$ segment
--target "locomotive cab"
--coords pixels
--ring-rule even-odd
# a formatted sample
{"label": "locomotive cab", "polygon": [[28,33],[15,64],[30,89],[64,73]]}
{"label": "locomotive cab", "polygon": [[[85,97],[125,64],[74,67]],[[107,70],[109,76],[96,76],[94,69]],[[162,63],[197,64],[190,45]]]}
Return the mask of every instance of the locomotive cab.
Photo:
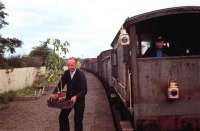
{"label": "locomotive cab", "polygon": [[[131,96],[131,102],[133,106],[134,125],[136,130],[177,130],[175,131],[184,130],[200,130],[200,104],[198,101],[200,98],[200,39],[200,7],[188,7],[177,7],[154,11],[133,17],[126,20],[123,26],[130,38],[130,44],[125,46],[117,46],[116,51],[119,48],[123,48],[124,60],[132,58],[125,61],[126,65],[125,69],[129,68],[131,75],[131,93],[126,94]],[[147,53],[149,50],[156,51],[155,41],[159,36],[163,36],[164,47],[162,50],[166,54],[161,56],[153,55],[157,53]],[[114,48],[115,43],[112,43]],[[124,96],[126,95],[120,93]]]}

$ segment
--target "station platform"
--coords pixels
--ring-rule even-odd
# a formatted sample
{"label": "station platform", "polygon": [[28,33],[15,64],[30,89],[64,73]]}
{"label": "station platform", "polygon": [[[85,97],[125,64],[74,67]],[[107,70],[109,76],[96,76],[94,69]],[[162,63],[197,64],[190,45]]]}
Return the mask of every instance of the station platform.
{"label": "station platform", "polygon": [[[0,110],[0,131],[58,131],[59,129],[58,118],[60,110],[60,109],[53,108],[49,108],[47,105],[47,101],[48,95],[43,95],[45,96],[42,96],[38,99],[34,100],[22,101],[14,101],[9,104],[8,108]],[[83,124],[84,122],[84,131],[116,131],[109,103],[106,96],[106,93],[101,82],[92,74],[87,72],[85,72],[87,80],[88,88],[88,92],[86,96],[86,104]],[[74,128],[74,112],[72,111],[69,116],[70,122],[71,131],[74,131],[73,126]]]}

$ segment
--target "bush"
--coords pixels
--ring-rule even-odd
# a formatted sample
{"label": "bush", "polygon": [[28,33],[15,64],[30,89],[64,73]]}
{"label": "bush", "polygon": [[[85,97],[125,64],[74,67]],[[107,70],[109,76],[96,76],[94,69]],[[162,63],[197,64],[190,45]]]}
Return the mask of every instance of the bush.
{"label": "bush", "polygon": [[20,56],[13,56],[15,57],[11,57],[6,60],[6,62],[9,69],[9,67],[12,68],[19,68],[23,66],[23,64]]}
{"label": "bush", "polygon": [[44,63],[42,59],[42,57],[36,57],[22,56],[24,57],[16,56],[12,56],[14,57],[6,58],[0,58],[0,69],[18,68],[27,67],[40,67],[44,65]]}
{"label": "bush", "polygon": [[0,104],[7,104],[12,101],[13,101],[16,96],[25,96],[32,95],[33,94],[35,90],[38,90],[34,87],[28,87],[15,91],[10,91],[3,93],[0,94]]}
{"label": "bush", "polygon": [[10,101],[14,101],[13,100],[16,95],[15,91],[7,91],[9,92],[1,93],[0,96],[0,103],[6,104],[10,102]]}
{"label": "bush", "polygon": [[2,69],[15,68],[19,68],[23,66],[23,64],[22,60],[20,56],[12,56],[14,57],[6,58],[0,58],[0,64],[1,62],[0,67]]}
{"label": "bush", "polygon": [[22,59],[23,63],[23,67],[41,67],[43,64],[42,58],[40,57],[31,57],[27,56],[29,57],[23,57]]}
{"label": "bush", "polygon": [[35,87],[27,87],[16,91],[16,96],[23,96],[32,95],[36,89]]}

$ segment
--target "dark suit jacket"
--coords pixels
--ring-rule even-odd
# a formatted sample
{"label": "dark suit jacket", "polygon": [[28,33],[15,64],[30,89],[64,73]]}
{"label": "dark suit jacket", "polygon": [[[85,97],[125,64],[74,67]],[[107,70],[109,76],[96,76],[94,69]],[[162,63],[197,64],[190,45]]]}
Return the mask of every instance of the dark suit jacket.
{"label": "dark suit jacket", "polygon": [[[158,49],[154,48],[149,48],[145,53],[143,56],[144,57],[156,57],[156,50]],[[164,48],[162,50],[162,54],[163,56],[162,57],[168,56],[166,52],[168,52],[168,50]]]}
{"label": "dark suit jacket", "polygon": [[[62,83],[61,85],[61,82],[59,82],[58,87],[59,89],[64,88],[65,84],[67,84],[67,94],[66,92],[67,99],[71,99],[71,97],[76,95],[78,99],[77,100],[81,99],[85,99],[84,98],[87,92],[87,83],[86,78],[83,72],[82,72],[78,69],[76,69],[76,71],[72,79],[71,79],[69,70],[65,71],[61,78]],[[58,90],[57,87],[54,91],[55,94]],[[62,85],[62,88],[61,86]]]}

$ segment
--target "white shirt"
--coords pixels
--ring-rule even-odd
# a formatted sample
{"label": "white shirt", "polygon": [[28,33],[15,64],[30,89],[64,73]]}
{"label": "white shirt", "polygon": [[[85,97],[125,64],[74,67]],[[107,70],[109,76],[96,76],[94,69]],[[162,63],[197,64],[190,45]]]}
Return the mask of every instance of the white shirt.
{"label": "white shirt", "polygon": [[73,79],[73,77],[76,71],[76,68],[75,71],[71,72],[70,73],[71,79]]}

